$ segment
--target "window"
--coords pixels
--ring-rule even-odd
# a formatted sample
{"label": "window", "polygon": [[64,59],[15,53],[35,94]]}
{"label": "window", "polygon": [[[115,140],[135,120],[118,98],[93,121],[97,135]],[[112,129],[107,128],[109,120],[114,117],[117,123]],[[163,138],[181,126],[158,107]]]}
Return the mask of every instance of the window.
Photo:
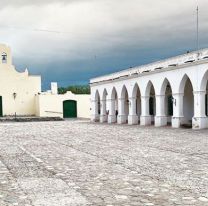
{"label": "window", "polygon": [[7,63],[7,54],[6,53],[2,53],[2,63]]}

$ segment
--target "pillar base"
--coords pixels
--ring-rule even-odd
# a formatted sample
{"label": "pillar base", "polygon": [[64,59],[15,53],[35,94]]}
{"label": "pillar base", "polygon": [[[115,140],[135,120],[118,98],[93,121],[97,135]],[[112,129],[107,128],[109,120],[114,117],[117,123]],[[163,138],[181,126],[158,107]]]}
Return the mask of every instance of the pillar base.
{"label": "pillar base", "polygon": [[117,120],[116,115],[108,115],[108,120],[107,118],[108,123],[115,123]]}
{"label": "pillar base", "polygon": [[102,123],[107,122],[108,116],[106,115],[101,115],[100,118],[100,122]]}
{"label": "pillar base", "polygon": [[195,129],[203,129],[208,128],[208,117],[193,117],[192,120],[192,128]]}
{"label": "pillar base", "polygon": [[119,124],[123,124],[127,123],[127,116],[125,115],[118,115],[118,118],[117,123]]}
{"label": "pillar base", "polygon": [[100,115],[99,114],[95,115],[96,114],[92,115],[91,116],[91,121],[94,122],[99,122],[100,118]]}
{"label": "pillar base", "polygon": [[146,126],[151,125],[152,121],[152,116],[148,115],[150,116],[141,116],[140,119],[140,123],[142,126]]}
{"label": "pillar base", "polygon": [[139,119],[137,115],[129,115],[128,118],[128,124],[130,125],[134,125],[138,124],[138,121]]}
{"label": "pillar base", "polygon": [[184,122],[184,117],[183,116],[181,117],[172,117],[172,127],[175,128],[180,128],[181,126]]}
{"label": "pillar base", "polygon": [[158,127],[166,126],[167,124],[167,116],[155,116],[155,126]]}

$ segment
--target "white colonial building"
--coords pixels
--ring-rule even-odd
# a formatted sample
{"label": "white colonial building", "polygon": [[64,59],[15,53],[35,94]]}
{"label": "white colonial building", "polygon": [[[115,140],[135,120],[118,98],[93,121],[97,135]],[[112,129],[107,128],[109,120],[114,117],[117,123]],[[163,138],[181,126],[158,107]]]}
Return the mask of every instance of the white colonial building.
{"label": "white colonial building", "polygon": [[123,71],[92,79],[90,80],[91,88],[91,98],[92,112],[91,117],[92,121],[96,121],[122,124],[127,123],[132,125],[133,124],[149,125],[153,124],[158,127],[170,124],[172,127],[177,128],[188,125],[195,129],[208,128],[208,106],[207,102],[208,86],[208,49],[204,49],[171,58],[146,65],[128,69]]}
{"label": "white colonial building", "polygon": [[41,76],[37,75],[30,75],[27,69],[23,72],[18,72],[12,62],[11,49],[7,46],[3,44],[0,44],[0,117],[5,116],[28,116],[51,117],[77,117],[90,118],[90,95],[76,95],[70,92],[65,93],[67,94],[59,95],[58,92],[57,83],[53,83],[50,91],[45,92],[41,92]]}

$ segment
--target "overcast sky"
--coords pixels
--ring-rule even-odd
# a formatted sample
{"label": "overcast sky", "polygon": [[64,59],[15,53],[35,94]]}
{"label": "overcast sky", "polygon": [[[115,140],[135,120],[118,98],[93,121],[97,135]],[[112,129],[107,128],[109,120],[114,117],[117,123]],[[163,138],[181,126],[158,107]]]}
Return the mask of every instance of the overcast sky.
{"label": "overcast sky", "polygon": [[8,0],[0,1],[0,42],[5,43],[12,47],[14,62],[19,71],[23,71],[26,66],[32,74],[41,74],[43,82],[43,89],[48,87],[50,81],[56,81],[62,86],[88,83],[89,79],[93,77],[161,59],[183,53],[196,48],[196,8],[198,4],[200,11],[199,17],[200,21],[200,48],[208,47],[208,0],[96,0]]}

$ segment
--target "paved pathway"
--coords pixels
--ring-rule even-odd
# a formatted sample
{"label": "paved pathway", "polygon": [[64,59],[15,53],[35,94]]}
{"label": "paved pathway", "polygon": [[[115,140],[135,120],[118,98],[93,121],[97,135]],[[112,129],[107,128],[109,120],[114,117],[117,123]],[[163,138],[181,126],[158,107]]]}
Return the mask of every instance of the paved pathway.
{"label": "paved pathway", "polygon": [[19,123],[0,123],[0,206],[114,206],[148,206],[155,205],[160,206],[179,205],[208,206],[208,130],[200,131],[194,131],[187,129],[179,129],[146,127],[122,125],[115,125],[101,124],[78,120],[79,121]]}

